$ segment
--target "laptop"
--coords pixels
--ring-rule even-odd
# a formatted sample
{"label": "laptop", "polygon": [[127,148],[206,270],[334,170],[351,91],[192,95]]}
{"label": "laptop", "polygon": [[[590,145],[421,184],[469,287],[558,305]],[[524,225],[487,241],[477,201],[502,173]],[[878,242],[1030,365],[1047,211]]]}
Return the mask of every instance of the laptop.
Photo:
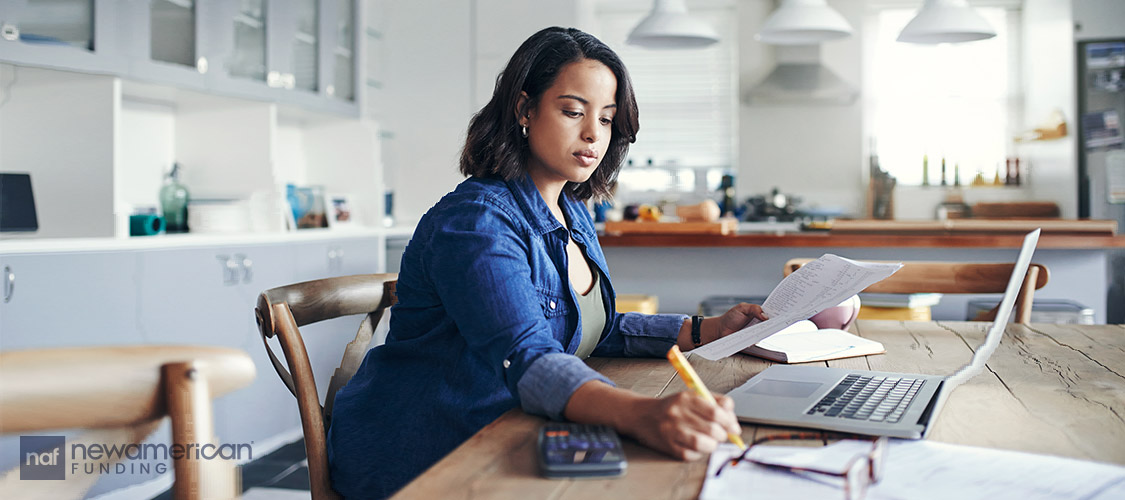
{"label": "laptop", "polygon": [[996,317],[989,330],[982,346],[977,349],[971,361],[952,375],[944,376],[870,371],[814,366],[774,365],[761,372],[728,394],[735,402],[735,413],[741,422],[800,427],[868,435],[918,439],[926,436],[950,392],[981,369],[999,343],[1010,317],[1015,300],[1028,269],[1040,232],[1038,228],[1025,237]]}

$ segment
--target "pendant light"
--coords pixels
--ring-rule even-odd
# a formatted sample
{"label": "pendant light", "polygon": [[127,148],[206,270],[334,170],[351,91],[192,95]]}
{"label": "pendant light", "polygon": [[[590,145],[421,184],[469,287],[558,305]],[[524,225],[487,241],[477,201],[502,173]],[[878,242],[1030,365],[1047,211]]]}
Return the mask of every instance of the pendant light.
{"label": "pendant light", "polygon": [[825,0],[782,0],[780,7],[768,17],[755,38],[761,42],[780,45],[794,45],[815,44],[830,40],[846,37],[852,34],[852,28],[840,13],[828,6]]}
{"label": "pendant light", "polygon": [[712,26],[688,14],[684,0],[654,0],[653,10],[629,33],[626,43],[653,49],[701,48],[719,42],[719,35]]}
{"label": "pendant light", "polygon": [[897,41],[902,42],[922,44],[957,43],[988,39],[996,36],[996,32],[986,20],[963,0],[925,0],[921,9],[899,34]]}

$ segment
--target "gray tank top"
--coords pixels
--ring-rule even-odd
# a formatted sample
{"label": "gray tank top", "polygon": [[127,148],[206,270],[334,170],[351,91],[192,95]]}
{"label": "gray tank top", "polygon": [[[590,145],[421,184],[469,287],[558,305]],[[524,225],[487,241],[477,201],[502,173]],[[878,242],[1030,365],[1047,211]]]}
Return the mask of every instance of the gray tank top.
{"label": "gray tank top", "polygon": [[575,291],[579,308],[581,324],[581,339],[575,355],[582,359],[588,358],[597,345],[606,323],[606,311],[601,288],[598,282],[600,273],[591,265],[594,279],[591,289],[586,295],[582,295]]}

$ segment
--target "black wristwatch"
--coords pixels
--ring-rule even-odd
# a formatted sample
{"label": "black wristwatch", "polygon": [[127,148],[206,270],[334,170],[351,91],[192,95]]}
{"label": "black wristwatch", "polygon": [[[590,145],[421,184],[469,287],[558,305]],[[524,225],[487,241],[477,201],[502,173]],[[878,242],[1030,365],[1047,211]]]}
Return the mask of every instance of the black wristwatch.
{"label": "black wristwatch", "polygon": [[694,346],[698,347],[702,344],[701,335],[701,326],[704,316],[700,315],[692,316],[691,333],[691,339]]}

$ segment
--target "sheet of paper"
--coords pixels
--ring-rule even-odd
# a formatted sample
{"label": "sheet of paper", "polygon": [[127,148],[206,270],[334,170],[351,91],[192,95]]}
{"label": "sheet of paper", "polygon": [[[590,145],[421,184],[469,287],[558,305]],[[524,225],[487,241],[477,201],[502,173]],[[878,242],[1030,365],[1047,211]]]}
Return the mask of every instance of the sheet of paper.
{"label": "sheet of paper", "polygon": [[817,260],[810,262],[788,276],[770,293],[762,307],[770,319],[762,322],[753,322],[746,328],[696,349],[691,352],[710,360],[717,360],[731,355],[764,339],[798,321],[806,319],[825,309],[835,306],[869,286],[889,276],[903,266],[896,263],[879,263],[855,261],[830,254],[826,254]]}
{"label": "sheet of paper", "polygon": [[[1006,499],[1021,500],[1125,498],[1125,467],[1051,456],[915,440],[892,440],[887,452],[884,477],[869,489],[866,499]],[[721,476],[714,476],[719,465],[738,453],[734,445],[724,444],[712,455],[700,498],[705,500],[728,499],[778,495],[788,498],[833,498],[841,495],[842,480],[829,475],[803,472],[791,472],[757,465],[747,461],[726,468]],[[866,441],[842,441],[822,448],[785,449],[781,446],[760,446],[750,451],[756,459],[787,466],[837,470],[852,457],[867,453],[872,444]]]}

